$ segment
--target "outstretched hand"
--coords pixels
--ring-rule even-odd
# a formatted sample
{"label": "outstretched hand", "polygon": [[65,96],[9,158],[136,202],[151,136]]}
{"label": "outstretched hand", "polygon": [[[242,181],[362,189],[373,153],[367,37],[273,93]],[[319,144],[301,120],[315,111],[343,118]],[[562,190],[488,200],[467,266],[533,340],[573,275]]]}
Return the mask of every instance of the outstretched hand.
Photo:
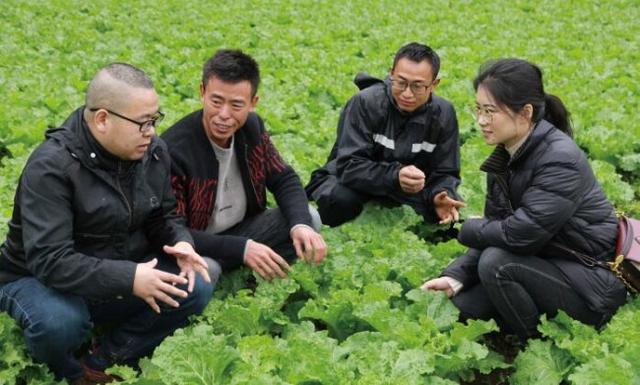
{"label": "outstretched hand", "polygon": [[449,298],[453,297],[454,292],[452,288],[449,283],[445,277],[439,277],[425,282],[420,288],[425,291],[427,290],[444,291]]}
{"label": "outstretched hand", "polygon": [[447,191],[442,191],[435,196],[433,202],[436,213],[439,219],[439,224],[448,224],[452,222],[457,222],[459,219],[459,209],[467,205],[463,202],[455,200],[449,197]]}
{"label": "outstretched hand", "polygon": [[188,279],[188,292],[192,292],[195,282],[195,274],[196,272],[201,275],[206,282],[211,282],[208,272],[208,267],[206,262],[193,248],[188,242],[181,241],[172,246],[167,245],[163,246],[163,251],[168,254],[172,255],[176,258],[176,262],[181,271],[180,275]]}

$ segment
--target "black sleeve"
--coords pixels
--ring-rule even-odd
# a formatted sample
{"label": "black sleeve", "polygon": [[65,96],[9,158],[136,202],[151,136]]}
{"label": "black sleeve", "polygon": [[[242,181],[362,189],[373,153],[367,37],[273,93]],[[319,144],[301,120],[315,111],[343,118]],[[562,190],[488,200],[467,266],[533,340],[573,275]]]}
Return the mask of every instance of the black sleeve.
{"label": "black sleeve", "polygon": [[477,269],[479,258],[482,251],[475,249],[468,249],[466,253],[460,256],[450,263],[442,273],[441,276],[447,276],[455,279],[463,284],[464,288],[468,288],[479,283],[479,279]]}
{"label": "black sleeve", "polygon": [[369,115],[362,97],[355,95],[345,108],[343,125],[341,129],[342,133],[337,154],[337,174],[341,182],[348,187],[367,194],[379,196],[385,196],[392,192],[400,190],[398,174],[402,164],[396,161],[389,162],[374,159],[374,139]]}
{"label": "black sleeve", "polygon": [[443,117],[442,126],[439,143],[435,147],[433,155],[433,163],[428,171],[427,179],[425,185],[425,189],[427,193],[428,201],[432,206],[433,198],[442,191],[446,191],[450,197],[457,200],[462,200],[457,192],[457,188],[460,183],[460,154],[459,131],[457,119],[455,111],[451,105],[442,111]]}
{"label": "black sleeve", "polygon": [[230,271],[243,265],[244,252],[248,238],[240,236],[213,234],[193,229],[189,229],[195,243],[195,249],[200,255],[209,257],[219,262],[224,271]]}
{"label": "black sleeve", "polygon": [[312,223],[311,216],[309,212],[308,200],[298,175],[282,158],[262,125],[262,121],[260,121],[262,133],[261,138],[261,145],[264,149],[264,167],[266,171],[266,186],[273,194],[280,209],[287,220],[290,228],[298,224],[304,224],[312,227]]}
{"label": "black sleeve", "polygon": [[550,162],[535,171],[530,185],[523,194],[520,207],[515,210],[513,214],[504,219],[492,220],[485,218],[468,220],[463,224],[458,238],[461,243],[469,247],[483,249],[490,246],[499,247],[518,254],[527,255],[536,255],[551,239],[574,214],[581,203],[582,196],[581,192],[588,187],[583,185],[586,179],[581,177],[580,173],[575,164],[569,163]]}

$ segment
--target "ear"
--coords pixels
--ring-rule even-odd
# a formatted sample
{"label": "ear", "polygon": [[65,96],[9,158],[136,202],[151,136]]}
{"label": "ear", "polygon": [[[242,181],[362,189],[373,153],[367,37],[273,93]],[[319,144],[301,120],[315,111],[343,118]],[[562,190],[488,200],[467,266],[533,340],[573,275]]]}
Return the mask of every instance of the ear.
{"label": "ear", "polygon": [[432,85],[434,91],[438,86],[440,82],[440,78],[435,78],[437,79],[433,80]]}
{"label": "ear", "polygon": [[205,83],[200,83],[199,91],[200,93],[200,98],[203,103],[204,103]]}
{"label": "ear", "polygon": [[250,111],[253,111],[255,108],[259,100],[259,96],[258,95],[254,95],[250,103]]}
{"label": "ear", "polygon": [[99,109],[93,113],[93,116],[91,120],[93,124],[92,125],[97,132],[103,134],[108,131],[108,115],[109,115],[107,111],[103,109]]}
{"label": "ear", "polygon": [[533,108],[532,104],[525,104],[521,110],[523,115],[526,120],[531,121],[533,116]]}

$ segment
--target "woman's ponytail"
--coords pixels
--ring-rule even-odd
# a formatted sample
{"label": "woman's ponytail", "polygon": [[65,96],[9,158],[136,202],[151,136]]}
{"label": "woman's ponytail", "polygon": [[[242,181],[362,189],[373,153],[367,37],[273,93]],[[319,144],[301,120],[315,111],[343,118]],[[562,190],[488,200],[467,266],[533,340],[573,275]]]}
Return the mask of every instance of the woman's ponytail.
{"label": "woman's ponytail", "polygon": [[570,115],[563,103],[557,96],[545,93],[544,96],[545,105],[544,114],[544,119],[550,122],[557,128],[569,136],[573,138],[573,131],[570,119]]}

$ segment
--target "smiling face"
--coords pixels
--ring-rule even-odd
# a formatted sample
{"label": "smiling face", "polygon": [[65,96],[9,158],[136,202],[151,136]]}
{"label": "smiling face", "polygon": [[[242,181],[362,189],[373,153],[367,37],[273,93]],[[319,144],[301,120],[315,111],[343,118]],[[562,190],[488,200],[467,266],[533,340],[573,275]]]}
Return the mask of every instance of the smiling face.
{"label": "smiling face", "polygon": [[200,89],[203,106],[203,124],[207,135],[214,143],[223,148],[228,148],[232,138],[236,131],[240,129],[245,123],[250,112],[253,111],[258,101],[258,96],[252,96],[253,92],[251,84],[248,80],[239,81],[234,83],[221,80],[213,75]]}
{"label": "smiling face", "polygon": [[[153,127],[144,133],[140,132],[139,124],[134,123],[110,113],[101,108],[94,112],[89,124],[96,139],[107,151],[120,159],[130,161],[141,159],[151,143],[151,139],[155,132]],[[157,93],[153,88],[149,89],[129,86],[123,83],[120,87],[125,87],[126,100],[121,100],[117,107],[109,108],[117,113],[139,122],[146,121],[156,116],[159,111],[159,101]]]}
{"label": "smiling face", "polygon": [[517,113],[510,110],[505,106],[499,106],[493,97],[481,83],[476,91],[476,120],[480,127],[486,143],[492,145],[503,144],[508,147],[517,143],[528,134],[532,126],[531,121],[532,106],[529,104],[525,105],[521,111]]}
{"label": "smiling face", "polygon": [[[418,62],[413,61],[407,58],[400,58],[389,75],[393,78],[392,95],[397,105],[402,111],[411,112],[415,110],[427,102],[431,94],[439,82],[439,79],[434,79],[432,67],[430,63],[426,60]],[[397,87],[398,82],[405,87]]]}

